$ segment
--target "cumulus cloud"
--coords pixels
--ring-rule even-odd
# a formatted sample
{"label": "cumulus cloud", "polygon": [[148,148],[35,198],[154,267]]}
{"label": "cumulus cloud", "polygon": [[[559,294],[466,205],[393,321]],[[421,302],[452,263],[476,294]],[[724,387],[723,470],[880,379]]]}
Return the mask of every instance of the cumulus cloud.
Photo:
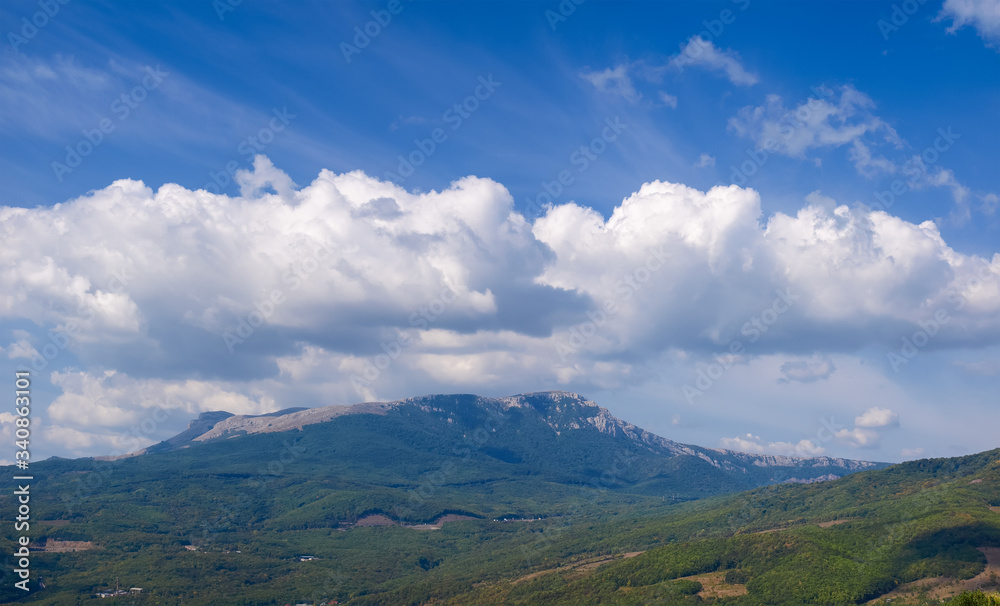
{"label": "cumulus cloud", "polygon": [[862,415],[855,418],[855,427],[872,428],[895,426],[899,423],[898,414],[889,409],[873,407],[866,410]]}
{"label": "cumulus cloud", "polygon": [[[824,351],[832,347],[862,347],[873,342],[892,343],[913,323],[932,317],[935,310],[948,305],[949,290],[958,289],[978,311],[958,322],[972,321],[984,328],[982,344],[997,339],[998,321],[978,312],[1000,308],[997,274],[1000,270],[1000,254],[990,260],[968,257],[968,264],[944,243],[934,223],[912,224],[882,212],[807,205],[794,216],[777,213],[762,226],[757,193],[733,186],[702,192],[675,183],[650,182],[624,201],[606,221],[593,210],[572,204],[560,205],[535,222],[533,234],[556,253],[537,282],[586,294],[598,305],[612,305],[616,311],[605,320],[605,327],[586,342],[595,351],[646,353],[646,348],[717,349],[742,332],[745,324],[772,306],[776,291],[786,287],[798,299],[754,346],[761,350],[803,351],[821,331]],[[642,269],[653,251],[665,259],[653,274]],[[639,289],[620,283],[628,275],[646,279]],[[989,288],[976,282],[975,273],[982,271],[989,281]],[[936,337],[938,347],[958,336]]]}
{"label": "cumulus cloud", "polygon": [[699,168],[710,167],[714,167],[716,163],[716,158],[706,153],[702,153],[700,156],[699,161],[694,165]]}
{"label": "cumulus cloud", "polygon": [[[915,324],[946,308],[951,318],[925,349],[972,348],[1000,344],[1000,253],[989,259],[952,250],[932,222],[913,224],[883,212],[848,208],[816,194],[797,214],[763,217],[757,192],[732,186],[700,191],[677,183],[647,182],[607,216],[573,202],[553,207],[531,224],[515,210],[508,190],[494,181],[469,176],[440,191],[415,193],[358,172],[338,174],[326,171],[301,188],[262,157],[251,172],[239,174],[243,196],[233,197],[167,184],[154,191],[141,182],[124,180],[52,208],[0,208],[0,315],[5,354],[48,373],[59,394],[50,408],[53,429],[82,444],[67,428],[94,434],[94,446],[158,405],[190,415],[209,409],[257,412],[292,406],[351,402],[402,392],[483,391],[512,384],[612,390],[650,377],[649,360],[697,359],[719,351],[783,295],[792,303],[776,323],[754,340],[752,355],[806,355],[876,346],[892,351]],[[805,381],[833,370],[820,357],[781,370],[788,380]]]}
{"label": "cumulus cloud", "polygon": [[165,430],[180,427],[201,412],[222,410],[238,414],[260,414],[281,409],[272,397],[251,386],[190,379],[186,380],[138,379],[113,371],[98,373],[75,371],[54,371],[50,382],[62,391],[47,408],[45,413],[48,423],[42,432],[45,437],[79,455],[85,454],[89,448],[100,447],[121,453],[132,452],[159,441],[158,435]]}
{"label": "cumulus cloud", "polygon": [[850,430],[846,429],[839,430],[835,434],[836,438],[855,448],[873,448],[878,445],[880,437],[878,433],[870,429],[856,428]]}
{"label": "cumulus cloud", "polygon": [[733,84],[748,86],[758,82],[758,76],[745,68],[742,64],[738,55],[732,51],[718,49],[712,42],[696,35],[691,38],[681,48],[681,52],[670,59],[669,65],[678,69],[682,69],[690,66],[702,67],[710,70],[724,73]]}
{"label": "cumulus cloud", "polygon": [[827,357],[823,357],[816,359],[795,360],[784,363],[779,369],[782,375],[781,382],[789,382],[793,381],[798,382],[809,383],[828,378],[835,370],[836,368],[831,359]]}
{"label": "cumulus cloud", "polygon": [[950,18],[954,23],[947,29],[950,34],[967,25],[973,26],[987,45],[1000,50],[1000,0],[945,0],[940,13],[938,19]]}
{"label": "cumulus cloud", "polygon": [[812,457],[819,456],[825,453],[825,449],[809,440],[805,439],[801,440],[797,443],[783,442],[773,442],[766,444],[762,443],[759,436],[748,433],[741,437],[723,438],[720,442],[721,446],[726,449],[753,454],[766,454],[805,457]]}

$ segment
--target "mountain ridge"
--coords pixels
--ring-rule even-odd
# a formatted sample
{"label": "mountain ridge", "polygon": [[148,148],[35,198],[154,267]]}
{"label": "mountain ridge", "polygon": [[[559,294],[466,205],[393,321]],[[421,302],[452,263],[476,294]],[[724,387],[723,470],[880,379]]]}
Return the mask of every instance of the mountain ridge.
{"label": "mountain ridge", "polygon": [[[535,411],[539,417],[556,435],[591,428],[604,435],[628,441],[645,448],[652,454],[696,457],[718,469],[730,472],[746,472],[748,466],[759,468],[838,468],[847,473],[885,467],[887,463],[824,456],[816,457],[795,457],[783,455],[756,454],[684,444],[660,436],[613,415],[609,410],[577,393],[554,390],[495,397],[481,396],[473,394],[432,394],[391,401],[377,401],[343,405],[337,404],[313,408],[295,408],[262,415],[236,415],[223,411],[204,412],[192,421],[185,432],[134,454],[143,454],[188,447],[196,444],[251,435],[299,430],[345,416],[362,414],[389,415],[411,407],[429,414],[443,415],[445,422],[455,423],[460,413],[442,402],[457,399],[471,400],[475,407],[485,411],[503,415],[514,409]],[[843,476],[828,472],[814,477],[792,477],[781,481],[806,482]]]}

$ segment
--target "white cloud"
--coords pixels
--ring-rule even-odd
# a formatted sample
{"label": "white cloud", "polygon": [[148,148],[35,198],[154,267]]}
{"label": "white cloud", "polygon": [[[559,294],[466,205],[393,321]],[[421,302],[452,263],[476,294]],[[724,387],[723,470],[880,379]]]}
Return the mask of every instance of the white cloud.
{"label": "white cloud", "polygon": [[55,111],[46,100],[53,100],[70,93],[84,100],[102,99],[104,106],[98,111],[107,111],[107,104],[113,99],[121,84],[115,75],[106,70],[94,69],[80,64],[72,57],[57,55],[48,61],[23,54],[7,54],[0,63],[0,101],[6,109],[0,116],[0,131],[7,132],[23,129],[36,136],[57,140],[56,129],[77,131],[81,124],[91,124],[101,115],[83,102],[68,107],[63,104],[62,111]]}
{"label": "white cloud", "polygon": [[700,168],[709,167],[714,167],[716,163],[716,158],[706,153],[701,153],[698,163],[695,164],[695,166]]}
{"label": "white cloud", "polygon": [[[851,144],[867,134],[881,134],[884,140],[900,147],[902,143],[894,129],[871,112],[875,105],[870,97],[848,85],[840,88],[838,99],[837,92],[823,88],[817,89],[817,98],[811,97],[793,109],[786,108],[778,95],[768,95],[764,106],[742,108],[729,122],[729,127],[741,136],[752,139],[759,148],[793,157],[803,157],[808,150],[816,148],[835,147]],[[867,147],[852,149],[853,160],[867,170],[872,161]],[[865,154],[869,156],[868,160],[863,159]]]}
{"label": "white cloud", "polygon": [[763,444],[759,436],[748,433],[744,436],[732,438],[724,438],[720,440],[721,446],[726,449],[753,454],[765,454],[804,457],[812,457],[819,456],[825,453],[825,449],[806,439],[801,440],[797,443],[783,442],[774,442]]}
{"label": "white cloud", "polygon": [[601,71],[591,71],[585,70],[580,73],[581,77],[589,82],[598,90],[602,92],[608,92],[620,95],[630,102],[637,102],[641,96],[636,90],[628,73],[629,67],[624,64],[620,64],[614,68],[607,68]]}
{"label": "white cloud", "polygon": [[[573,203],[555,206],[532,224],[515,211],[509,191],[492,180],[468,177],[441,191],[414,193],[358,172],[336,174],[326,171],[300,189],[262,157],[252,173],[241,174],[244,197],[221,196],[168,184],[154,192],[140,182],[124,180],[52,208],[0,208],[0,228],[6,240],[0,259],[0,318],[11,331],[5,355],[29,356],[33,365],[50,342],[50,331],[74,330],[46,367],[59,394],[48,411],[56,431],[93,432],[93,449],[169,397],[185,415],[211,409],[249,412],[362,400],[350,380],[367,372],[378,356],[405,342],[366,387],[365,398],[386,394],[506,389],[510,384],[610,390],[644,381],[656,372],[649,360],[700,359],[721,351],[756,317],[772,307],[780,290],[796,299],[753,345],[752,356],[821,354],[780,372],[799,382],[833,372],[822,352],[873,347],[894,350],[915,325],[945,308],[951,319],[924,349],[977,348],[1000,343],[1000,253],[988,259],[951,250],[933,223],[916,225],[882,212],[847,208],[817,194],[797,214],[763,217],[757,192],[732,186],[702,191],[678,184],[653,181],[625,199],[609,217]],[[242,334],[230,353],[223,337]],[[558,353],[565,344],[576,344],[569,356]]]}
{"label": "white cloud", "polygon": [[917,447],[919,448],[905,448],[901,450],[901,456],[908,459],[915,458],[921,456],[924,452],[924,448]]}
{"label": "white cloud", "polygon": [[849,158],[854,164],[858,173],[868,178],[873,178],[885,174],[894,174],[897,170],[895,163],[882,156],[873,156],[871,149],[859,139],[855,139],[852,144],[852,148],[848,152]]}
{"label": "white cloud", "polygon": [[221,383],[192,380],[173,381],[158,379],[136,379],[110,371],[97,376],[86,372],[52,372],[52,383],[63,391],[48,407],[47,416],[54,422],[79,428],[98,427],[115,427],[119,425],[139,422],[150,411],[161,409],[168,413],[181,410],[187,415],[216,410],[223,410],[237,414],[261,414],[279,409],[273,399],[263,394],[247,394],[226,390]]}
{"label": "white cloud", "polygon": [[31,359],[39,354],[37,351],[26,338],[31,335],[27,335],[12,343],[6,348],[0,348],[0,351],[5,351],[9,359]]}
{"label": "white cloud", "polygon": [[855,418],[855,427],[872,428],[895,426],[899,423],[898,414],[889,409],[873,407],[866,410],[862,415]]}
{"label": "white cloud", "polygon": [[738,55],[732,51],[725,51],[717,49],[712,41],[704,39],[696,35],[691,38],[681,48],[681,52],[670,59],[669,65],[678,69],[682,69],[689,66],[696,66],[724,73],[729,80],[736,85],[752,85],[758,82],[758,76],[744,68]]}
{"label": "white cloud", "polygon": [[659,92],[659,97],[661,101],[665,106],[677,109],[678,98],[675,96],[662,91]]}
{"label": "white cloud", "polygon": [[921,184],[937,187],[946,187],[951,191],[955,206],[950,215],[952,222],[959,226],[964,225],[971,217],[971,210],[968,201],[969,189],[957,181],[953,171],[946,169],[938,168],[931,172],[923,174]]}
{"label": "white cloud", "polygon": [[874,430],[858,428],[857,427],[852,430],[844,429],[840,430],[835,433],[835,437],[853,447],[857,448],[861,447],[870,448],[877,446],[879,442],[880,435]]}
{"label": "white cloud", "polygon": [[993,216],[1000,205],[1000,196],[993,193],[988,193],[980,196],[982,203],[978,209],[986,216]]}
{"label": "white cloud", "polygon": [[945,0],[940,14],[937,19],[951,18],[954,23],[947,29],[950,34],[967,25],[973,25],[982,39],[991,47],[1000,49],[1000,0]]}
{"label": "white cloud", "polygon": [[[848,146],[847,155],[859,174],[869,179],[902,173],[906,176],[906,188],[942,187],[950,190],[955,206],[950,216],[952,224],[962,226],[971,218],[970,189],[958,181],[953,171],[941,166],[927,165],[920,154],[913,154],[905,160],[893,160],[873,151],[874,147],[887,144],[899,150],[908,147],[889,124],[873,113],[875,105],[871,98],[850,86],[839,88],[839,100],[835,91],[823,87],[814,89],[817,98],[811,97],[793,109],[787,109],[778,95],[769,95],[764,106],[746,106],[728,121],[729,129],[743,137],[751,139],[764,154],[774,153],[804,159],[808,151]],[[984,202],[979,209],[988,217],[995,206],[992,193],[980,195]],[[819,157],[812,159],[817,166],[823,165]]]}

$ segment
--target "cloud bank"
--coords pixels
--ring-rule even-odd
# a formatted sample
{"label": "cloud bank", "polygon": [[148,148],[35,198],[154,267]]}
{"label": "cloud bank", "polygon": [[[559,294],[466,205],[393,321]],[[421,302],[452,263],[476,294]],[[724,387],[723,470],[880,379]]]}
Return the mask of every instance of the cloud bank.
{"label": "cloud bank", "polygon": [[[512,384],[608,390],[644,380],[653,360],[705,360],[739,336],[754,355],[785,353],[800,356],[874,348],[893,351],[944,310],[947,317],[921,349],[983,348],[1000,344],[1000,253],[988,258],[958,253],[948,246],[933,223],[912,224],[879,210],[808,204],[796,214],[763,217],[757,192],[735,186],[699,190],[668,182],[645,183],[608,217],[571,202],[553,207],[532,223],[515,210],[508,190],[492,180],[467,176],[442,191],[415,193],[357,171],[340,175],[325,170],[301,188],[260,155],[251,171],[239,173],[244,195],[233,197],[166,184],[155,191],[139,181],[124,180],[52,208],[0,208],[0,309],[3,356],[45,374],[58,394],[45,415],[48,434],[80,449],[113,442],[109,436],[158,407],[183,417],[214,408],[253,414],[290,406],[353,402],[401,392],[503,389]],[[784,380],[805,383],[822,379],[835,369],[821,354],[782,366]],[[880,413],[872,408],[843,439],[867,445]],[[788,307],[773,323],[766,320],[780,292]]]}

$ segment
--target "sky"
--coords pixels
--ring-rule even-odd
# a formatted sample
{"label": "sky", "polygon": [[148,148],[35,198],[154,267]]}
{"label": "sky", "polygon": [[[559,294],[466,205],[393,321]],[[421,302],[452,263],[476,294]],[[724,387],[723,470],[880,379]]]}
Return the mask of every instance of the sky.
{"label": "sky", "polygon": [[[220,409],[240,414],[444,393],[498,396],[545,390],[577,391],[626,420],[678,442],[757,453],[896,461],[971,453],[998,447],[1000,378],[1000,4],[997,0],[636,2],[460,2],[396,0],[365,3],[295,1],[103,2],[36,0],[0,4],[0,377],[31,371],[33,459],[129,452],[179,433],[201,412]],[[15,415],[0,411],[0,434],[14,441]]]}

